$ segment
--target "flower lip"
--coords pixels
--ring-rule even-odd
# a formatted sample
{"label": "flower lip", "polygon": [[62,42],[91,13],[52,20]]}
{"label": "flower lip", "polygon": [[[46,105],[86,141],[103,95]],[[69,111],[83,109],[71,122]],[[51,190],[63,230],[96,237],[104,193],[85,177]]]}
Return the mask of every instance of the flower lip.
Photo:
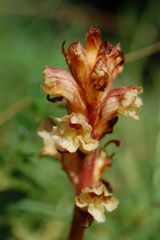
{"label": "flower lip", "polygon": [[81,211],[86,211],[91,215],[92,215],[94,219],[98,222],[103,222],[105,221],[105,217],[104,213],[105,209],[109,212],[113,211],[116,207],[117,208],[119,202],[117,198],[113,197],[112,195],[107,189],[104,184],[100,184],[93,187],[82,189],[82,191],[80,195],[76,197],[76,206],[77,206],[83,210]]}
{"label": "flower lip", "polygon": [[58,123],[58,126],[54,126],[52,130],[52,138],[55,142],[57,149],[63,152],[63,151],[67,151],[71,153],[76,152],[79,147],[81,151],[86,153],[95,150],[98,146],[99,142],[92,137],[92,128],[87,121],[87,120],[84,115],[73,113],[70,115],[68,115],[61,118],[57,119]]}

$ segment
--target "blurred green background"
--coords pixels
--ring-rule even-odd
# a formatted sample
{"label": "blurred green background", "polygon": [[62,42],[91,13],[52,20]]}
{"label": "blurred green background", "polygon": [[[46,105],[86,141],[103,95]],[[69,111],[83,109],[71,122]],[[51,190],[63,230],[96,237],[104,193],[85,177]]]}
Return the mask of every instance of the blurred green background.
{"label": "blurred green background", "polygon": [[[91,24],[102,29],[103,38],[115,43],[120,42],[125,53],[134,51],[151,45],[159,41],[160,25],[160,4],[159,0],[111,1],[104,0],[100,1],[38,0],[0,0],[0,132],[0,240],[65,240],[68,234],[74,199],[74,194],[71,186],[59,163],[50,158],[39,159],[38,154],[42,146],[42,142],[37,135],[37,128],[41,119],[47,116],[53,117],[62,116],[65,111],[62,107],[47,102],[46,97],[40,87],[42,80],[42,72],[45,65],[68,69],[61,53],[61,44],[66,39],[66,45],[72,41],[79,40],[84,41],[86,31]],[[117,85],[142,85],[144,89],[143,99],[144,105],[140,112],[140,121],[135,121],[129,118],[121,117],[112,136],[108,135],[105,139],[118,138],[124,142],[122,149],[117,149],[112,168],[106,173],[105,178],[113,183],[114,193],[120,200],[120,205],[116,211],[107,215],[106,223],[100,224],[94,223],[86,232],[85,239],[100,240],[147,240],[160,240],[160,96],[160,53],[156,53],[126,64],[123,72],[117,81]]]}

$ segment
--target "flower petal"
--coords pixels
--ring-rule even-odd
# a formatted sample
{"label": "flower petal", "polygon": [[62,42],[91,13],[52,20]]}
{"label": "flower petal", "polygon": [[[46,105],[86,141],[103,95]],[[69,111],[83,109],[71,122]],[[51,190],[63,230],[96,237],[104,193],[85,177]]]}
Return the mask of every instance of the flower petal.
{"label": "flower petal", "polygon": [[46,67],[45,71],[44,72],[44,82],[42,86],[43,89],[46,93],[51,95],[55,95],[59,97],[64,97],[68,102],[69,107],[71,111],[84,113],[86,112],[86,108],[84,98],[83,100],[83,95],[80,88],[74,79],[71,75],[71,74],[63,70],[49,67]]}
{"label": "flower petal", "polygon": [[72,74],[78,83],[85,89],[86,87],[87,80],[89,76],[90,72],[90,67],[88,63],[88,60],[86,51],[83,47],[80,42],[76,42],[69,45],[68,49],[65,51],[63,48],[63,52],[65,56],[66,60]]}
{"label": "flower petal", "polygon": [[137,109],[138,108],[142,106],[142,101],[138,96],[138,94],[142,93],[143,89],[141,87],[135,86],[130,86],[128,87],[121,87],[111,90],[104,101],[103,100],[102,106],[100,106],[102,110],[101,118],[96,120],[98,124],[95,128],[97,129],[94,131],[94,135],[101,137],[101,136],[107,132],[113,131],[112,130],[112,129],[117,120],[118,114],[123,114],[121,115],[129,116],[137,120],[139,118],[138,114]]}
{"label": "flower petal", "polygon": [[66,51],[63,47],[63,52],[65,56],[66,60],[71,72],[76,80],[85,90],[88,85],[87,84],[89,80],[90,75],[96,62],[96,59],[102,42],[101,38],[101,34],[99,29],[92,27],[88,30],[86,37],[86,48],[83,47],[80,42],[76,42],[69,45],[68,49]]}
{"label": "flower petal", "polygon": [[88,192],[83,192],[78,196],[77,196],[75,200],[76,202],[76,206],[80,207],[78,208],[83,208],[87,207],[90,202],[90,195],[89,197]]}
{"label": "flower petal", "polygon": [[106,200],[104,204],[103,204],[106,209],[108,212],[112,212],[114,210],[118,207],[119,201],[118,199],[112,196],[113,197],[111,197],[107,199],[106,197]]}
{"label": "flower petal", "polygon": [[76,151],[79,147],[81,151],[85,152],[89,152],[95,150],[98,146],[98,141],[92,138],[91,133],[92,135],[92,127],[88,124],[87,119],[82,115],[73,113],[70,115],[68,115],[58,119],[58,126],[53,127],[52,134],[52,136],[55,141],[57,148],[61,151],[66,151],[66,150],[72,153]]}
{"label": "flower petal", "polygon": [[136,95],[140,94],[143,91],[142,88],[132,88],[130,89],[126,89],[125,93],[123,95],[123,99],[122,97],[121,103],[119,107],[118,112],[119,113],[126,116],[129,116],[137,120],[139,119],[138,112],[137,114],[136,108],[140,108],[142,105],[143,104],[141,98]]}
{"label": "flower petal", "polygon": [[90,205],[89,203],[88,211],[93,217],[97,222],[105,222],[105,218],[104,211],[105,210],[103,205],[100,205],[100,204],[96,206],[94,205],[96,204],[91,203]]}
{"label": "flower petal", "polygon": [[101,47],[100,56],[104,54],[104,51],[106,51],[105,56],[106,61],[108,69],[108,72],[112,80],[113,80],[117,77],[119,73],[121,73],[123,69],[124,59],[124,55],[121,49],[120,44],[118,44],[114,46],[108,42],[104,42],[104,45]]}
{"label": "flower petal", "polygon": [[101,183],[101,184],[98,185],[93,187],[89,187],[84,189],[83,188],[80,195],[76,197],[76,205],[84,211],[88,211],[93,217],[96,221],[100,222],[104,222],[105,221],[105,217],[104,212],[105,209],[110,212],[114,210],[118,205],[118,199],[117,199],[114,197],[112,195],[107,189],[105,185]]}
{"label": "flower petal", "polygon": [[[112,90],[109,95],[108,100],[113,102],[112,107],[114,106],[114,108],[110,109],[112,112],[116,110],[117,107],[117,113],[127,116],[133,117],[135,120],[139,119],[138,114],[136,110],[136,108],[140,108],[142,105],[142,101],[140,97],[138,97],[138,94],[142,93],[143,91],[142,87],[134,86],[131,86],[127,87],[122,87]],[[108,111],[109,111],[109,109],[107,110],[107,109],[109,105],[106,101],[106,107],[104,110],[105,115],[107,113],[106,110]]]}
{"label": "flower petal", "polygon": [[108,42],[104,42],[101,47],[99,53],[97,57],[96,63],[92,73],[88,92],[89,92],[88,97],[90,104],[94,105],[101,101],[105,98],[109,91],[116,76],[122,71],[124,59],[123,58],[123,54],[119,45],[113,46],[109,43]]}
{"label": "flower petal", "polygon": [[90,27],[87,33],[86,38],[86,49],[88,58],[89,66],[90,64],[91,68],[93,68],[96,62],[97,57],[100,47],[102,43],[101,37],[101,33],[100,30],[94,27]]}

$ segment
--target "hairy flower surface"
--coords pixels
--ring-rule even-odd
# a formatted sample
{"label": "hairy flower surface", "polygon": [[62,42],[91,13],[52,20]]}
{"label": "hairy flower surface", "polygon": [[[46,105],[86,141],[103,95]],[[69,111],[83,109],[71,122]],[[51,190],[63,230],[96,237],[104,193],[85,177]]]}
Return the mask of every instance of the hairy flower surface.
{"label": "hairy flower surface", "polygon": [[92,215],[94,219],[98,222],[103,222],[105,221],[105,217],[104,213],[105,209],[109,212],[111,212],[116,208],[117,208],[119,202],[117,198],[113,197],[112,195],[107,189],[104,184],[100,184],[100,185],[91,188],[87,188],[83,189],[80,195],[76,197],[76,205],[84,211],[86,211]]}

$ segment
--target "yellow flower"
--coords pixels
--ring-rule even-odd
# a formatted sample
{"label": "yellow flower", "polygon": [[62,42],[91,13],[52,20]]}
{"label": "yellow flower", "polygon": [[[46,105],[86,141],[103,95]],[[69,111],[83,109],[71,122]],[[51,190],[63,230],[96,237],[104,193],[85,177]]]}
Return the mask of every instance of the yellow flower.
{"label": "yellow flower", "polygon": [[83,115],[79,114],[72,113],[71,115],[67,115],[61,118],[57,118],[58,124],[58,126],[52,126],[52,127],[49,132],[45,131],[39,131],[39,136],[43,137],[45,145],[44,152],[51,153],[47,155],[53,155],[55,148],[63,152],[63,151],[67,151],[71,153],[76,152],[79,147],[83,152],[89,152],[95,150],[98,146],[98,141],[92,138],[92,127],[88,124],[87,120]]}
{"label": "yellow flower", "polygon": [[105,217],[104,213],[105,209],[109,212],[111,212],[116,208],[117,208],[119,202],[118,199],[113,196],[112,195],[107,189],[104,184],[102,184],[92,187],[83,189],[80,195],[76,197],[76,205],[84,211],[86,211],[92,215],[94,219],[98,222],[103,222],[105,221]]}

